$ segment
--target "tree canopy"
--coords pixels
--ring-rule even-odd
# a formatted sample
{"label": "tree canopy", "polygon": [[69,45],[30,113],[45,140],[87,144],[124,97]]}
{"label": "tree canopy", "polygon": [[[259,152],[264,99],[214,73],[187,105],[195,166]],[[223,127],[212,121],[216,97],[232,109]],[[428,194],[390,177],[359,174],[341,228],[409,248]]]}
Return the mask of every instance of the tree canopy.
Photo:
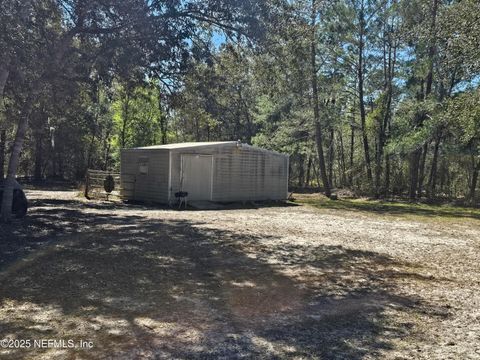
{"label": "tree canopy", "polygon": [[9,185],[16,176],[27,176],[35,179],[56,178],[80,181],[88,168],[118,169],[121,148],[185,141],[240,140],[290,154],[290,186],[320,188],[328,194],[337,189],[347,188],[356,193],[380,197],[396,195],[411,198],[465,198],[475,203],[478,174],[480,170],[479,90],[480,80],[480,3],[475,0],[348,0],[178,1],[130,0],[114,2],[102,0],[11,0],[0,4],[0,175],[7,178],[7,190],[3,199],[2,214],[9,216]]}

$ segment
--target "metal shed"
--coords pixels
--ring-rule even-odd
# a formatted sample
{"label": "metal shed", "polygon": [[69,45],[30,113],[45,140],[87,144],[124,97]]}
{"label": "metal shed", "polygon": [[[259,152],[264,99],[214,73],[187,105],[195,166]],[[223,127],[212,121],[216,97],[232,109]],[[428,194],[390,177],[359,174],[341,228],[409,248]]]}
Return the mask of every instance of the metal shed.
{"label": "metal shed", "polygon": [[202,142],[182,143],[126,149],[121,151],[121,195],[126,200],[136,200],[163,203],[172,203],[175,199],[174,193],[181,191],[188,192],[188,200],[206,200],[220,202],[259,200],[282,200],[288,198],[288,155],[260,148],[234,141],[226,142]]}

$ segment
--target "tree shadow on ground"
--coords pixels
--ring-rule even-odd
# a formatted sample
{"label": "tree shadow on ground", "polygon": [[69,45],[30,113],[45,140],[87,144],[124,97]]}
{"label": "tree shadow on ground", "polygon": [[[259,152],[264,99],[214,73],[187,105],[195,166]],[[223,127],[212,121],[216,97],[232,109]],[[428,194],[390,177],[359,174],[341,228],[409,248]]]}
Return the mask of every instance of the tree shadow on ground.
{"label": "tree shadow on ground", "polygon": [[[212,208],[199,208],[193,207],[189,204],[186,209],[183,205],[180,209],[176,203],[171,206],[159,203],[147,203],[139,201],[108,201],[94,201],[87,203],[79,201],[78,206],[82,205],[94,209],[127,209],[157,210],[168,210],[191,211],[196,211],[200,210],[205,211],[211,210],[215,211],[222,210],[231,210],[273,208],[298,207],[302,205],[289,201],[263,201],[229,202],[219,203],[206,201],[206,203],[211,203]],[[72,200],[54,199],[35,199],[29,201],[29,207],[50,206],[55,205],[60,206],[65,205],[72,206]]]}
{"label": "tree shadow on ground", "polygon": [[[401,294],[397,287],[395,275],[403,265],[379,253],[347,249],[338,246],[289,244],[267,234],[247,234],[217,229],[204,222],[185,219],[165,219],[114,212],[72,201],[33,209],[26,223],[2,228],[1,241],[19,247],[0,273],[0,338],[15,336],[20,339],[87,339],[93,341],[94,349],[12,349],[3,355],[17,359],[37,353],[57,357],[75,354],[84,358],[114,357],[119,358],[279,358],[290,357],[359,359],[392,349],[393,342],[408,335],[413,324],[395,322],[395,314],[438,317],[448,316],[447,310],[434,307],[417,298]],[[36,248],[22,249],[36,243]]]}

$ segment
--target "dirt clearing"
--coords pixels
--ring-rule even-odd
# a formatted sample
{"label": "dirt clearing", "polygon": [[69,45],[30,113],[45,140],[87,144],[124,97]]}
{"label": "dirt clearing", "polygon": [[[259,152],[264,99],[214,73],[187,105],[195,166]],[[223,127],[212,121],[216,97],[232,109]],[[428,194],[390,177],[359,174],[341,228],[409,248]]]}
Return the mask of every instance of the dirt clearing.
{"label": "dirt clearing", "polygon": [[[408,359],[416,358],[455,359],[480,358],[480,221],[475,219],[441,222],[422,221],[340,210],[324,210],[306,206],[289,206],[213,211],[181,211],[80,200],[71,191],[28,191],[31,207],[27,219],[0,228],[0,339],[37,340],[43,339],[72,340],[76,347],[0,348],[0,357],[13,359],[118,358],[277,358],[350,359],[373,358]],[[79,348],[79,340],[91,341],[93,348]]]}

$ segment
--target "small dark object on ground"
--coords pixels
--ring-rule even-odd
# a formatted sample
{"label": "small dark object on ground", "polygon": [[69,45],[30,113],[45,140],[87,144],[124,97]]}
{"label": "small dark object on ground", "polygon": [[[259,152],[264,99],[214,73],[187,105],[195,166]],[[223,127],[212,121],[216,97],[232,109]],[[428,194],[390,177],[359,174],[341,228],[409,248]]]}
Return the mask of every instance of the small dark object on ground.
{"label": "small dark object on ground", "polygon": [[115,186],[115,184],[114,179],[112,175],[107,175],[104,181],[104,190],[109,194],[114,190]]}
{"label": "small dark object on ground", "polygon": [[330,199],[333,200],[338,200],[338,197],[336,193],[332,193],[330,196]]}
{"label": "small dark object on ground", "polygon": [[[14,183],[13,201],[12,206],[12,212],[16,218],[21,218],[25,216],[27,212],[28,208],[28,202],[24,192],[20,184],[16,180]],[[0,204],[3,197],[4,180],[0,180]]]}
{"label": "small dark object on ground", "polygon": [[112,175],[108,175],[105,177],[104,184],[103,183],[105,192],[106,190],[107,195],[107,199],[108,201],[108,197],[115,187],[115,183],[114,179]]}
{"label": "small dark object on ground", "polygon": [[183,202],[185,206],[186,209],[187,205],[187,202],[188,192],[187,192],[179,191],[181,192],[177,192],[174,194],[177,199],[179,199],[179,204],[178,208],[180,209],[180,208]]}

